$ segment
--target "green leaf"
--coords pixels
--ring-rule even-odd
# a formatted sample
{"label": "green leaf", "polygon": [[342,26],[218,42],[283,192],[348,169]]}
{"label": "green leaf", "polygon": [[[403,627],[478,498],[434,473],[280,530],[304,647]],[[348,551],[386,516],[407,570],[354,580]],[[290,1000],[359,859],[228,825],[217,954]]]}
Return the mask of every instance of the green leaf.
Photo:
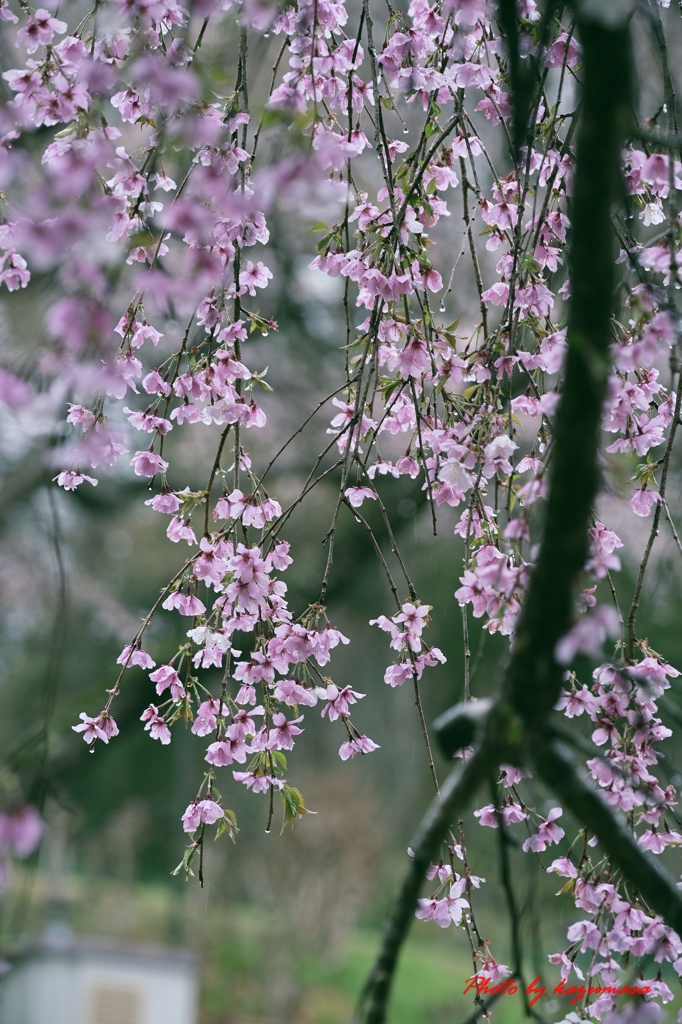
{"label": "green leaf", "polygon": [[304,804],[304,799],[299,790],[293,787],[285,786],[281,792],[281,798],[284,808],[282,829],[280,834],[282,834],[287,824],[293,828],[298,816],[310,813],[316,813],[308,810]]}
{"label": "green leaf", "polygon": [[226,832],[233,843],[236,841],[235,837],[237,832],[239,831],[236,825],[236,815],[232,810],[224,809],[224,817],[219,820],[214,841],[215,841]]}
{"label": "green leaf", "polygon": [[442,329],[443,333],[454,333],[458,327],[460,323],[461,319],[461,313],[460,316],[450,325]]}
{"label": "green leaf", "polygon": [[287,761],[285,756],[283,752],[275,749],[272,753],[274,758],[281,766],[285,770],[287,770]]}
{"label": "green leaf", "polygon": [[316,245],[316,250],[320,253],[324,251],[334,236],[333,233],[327,233],[320,239]]}
{"label": "green leaf", "polygon": [[321,231],[328,231],[328,226],[325,222],[319,221],[313,226],[309,229],[309,233],[315,233]]}
{"label": "green leaf", "polygon": [[191,868],[191,864],[199,844],[194,843],[186,849],[181,863],[173,870],[172,875],[177,875],[182,871],[184,871],[187,879],[194,874]]}

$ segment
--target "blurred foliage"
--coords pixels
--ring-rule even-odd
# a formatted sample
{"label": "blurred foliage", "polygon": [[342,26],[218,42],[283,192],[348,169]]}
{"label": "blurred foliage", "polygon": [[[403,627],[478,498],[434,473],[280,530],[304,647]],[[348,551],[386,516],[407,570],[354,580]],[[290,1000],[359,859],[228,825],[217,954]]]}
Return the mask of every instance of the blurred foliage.
{"label": "blurred foliage", "polygon": [[[340,1024],[349,1024],[357,996],[373,960],[380,934],[377,929],[354,926],[342,948],[331,952],[308,935],[308,941],[291,943],[290,918],[274,909],[268,911],[226,903],[208,893],[197,896],[196,891],[173,891],[164,886],[95,881],[81,874],[56,876],[42,872],[29,880],[26,873],[16,878],[7,901],[12,904],[25,899],[25,886],[32,888],[29,930],[38,931],[50,916],[67,920],[76,932],[106,937],[133,944],[183,944],[199,951],[201,988],[199,1024]],[[471,1007],[470,996],[463,993],[472,965],[464,933],[453,928],[445,931],[417,923],[404,949],[391,1006],[391,1024],[447,1024],[466,1019]],[[519,995],[498,999],[492,1012],[496,1024],[514,1024],[523,1014]],[[561,1018],[571,1009],[566,998],[552,998],[551,991],[538,1008],[549,1019]],[[487,928],[493,927],[494,911],[492,907],[481,916]],[[671,1018],[679,1008],[679,999],[666,1008]],[[558,930],[550,939],[560,941]],[[552,976],[547,987],[558,983]],[[535,977],[529,967],[528,981]]]}
{"label": "blurred foliage", "polygon": [[[39,929],[51,913],[67,913],[78,931],[196,946],[205,958],[202,1024],[335,1024],[346,1021],[378,940],[380,924],[406,862],[406,845],[433,792],[410,683],[393,691],[382,680],[391,655],[386,635],[368,624],[370,618],[393,612],[391,596],[367,536],[345,507],[341,512],[328,597],[329,617],[353,642],[334,651],[329,671],[334,680],[367,694],[353,718],[381,747],[374,755],[341,764],[337,754],[344,732],[311,710],[289,763],[291,783],[300,789],[312,814],[284,836],[265,835],[266,801],[227,779],[220,789],[240,824],[237,842],[211,844],[206,866],[207,890],[170,877],[186,846],[179,817],[198,787],[206,743],[176,727],[169,749],[151,741],[138,720],[154,692],[143,671],[130,671],[114,710],[121,735],[93,753],[71,729],[81,711],[97,712],[115,677],[116,658],[168,578],[182,565],[186,552],[165,540],[165,519],[144,506],[146,491],[122,471],[74,494],[57,493],[43,455],[55,438],[34,433],[2,411],[0,422],[0,758],[17,772],[26,796],[43,806],[50,830],[35,867],[20,874],[0,909],[4,945]],[[260,312],[279,321],[279,331],[249,339],[251,363],[276,389],[264,402],[270,423],[261,436],[248,437],[257,466],[265,466],[275,444],[295,431],[322,396],[338,387],[346,332],[333,282],[309,270],[309,227],[283,211],[269,219],[272,236],[267,262],[276,275]],[[438,509],[438,537],[432,535],[431,513],[418,481],[383,479],[381,489],[394,532],[421,599],[435,608],[426,639],[443,650],[448,663],[426,671],[421,688],[428,722],[461,697],[463,685],[462,617],[453,596],[461,569],[462,544],[452,533],[461,510]],[[472,1003],[460,996],[471,967],[463,933],[416,923],[399,969],[392,1024],[464,1019]],[[546,970],[546,952],[562,946],[572,904],[545,870],[550,857],[523,857],[512,853],[529,977]],[[294,613],[318,599],[338,479],[332,474],[293,515],[285,530],[295,562],[285,576]],[[640,608],[640,633],[672,663],[682,668],[681,593],[678,553],[662,530]],[[475,909],[482,933],[503,961],[510,953],[502,893],[496,883],[497,838],[468,815],[464,823],[473,871],[489,880],[476,895]],[[625,610],[649,523],[635,520],[619,497],[630,472],[622,460],[604,466],[604,496],[599,515],[625,540],[624,568],[613,580]],[[283,503],[292,499],[326,439],[329,405],[286,452],[268,479],[269,490]],[[29,308],[19,293],[0,305],[0,345],[14,366],[29,365],[42,328],[40,300]],[[217,432],[209,427],[202,436],[169,435],[177,486],[204,487]],[[507,639],[487,635],[471,617],[472,691],[478,698],[491,692],[508,653]],[[188,623],[172,612],[154,622],[146,647],[157,661],[173,652]],[[363,507],[397,580],[401,576],[376,507]],[[463,277],[448,300],[450,320],[467,308],[472,293]],[[675,776],[682,762],[679,740],[664,742],[663,771]],[[682,477],[677,463],[668,503],[678,522],[682,513]],[[495,1014],[501,1024],[518,1019],[519,1003],[508,998]],[[536,807],[548,810],[546,793],[536,792]],[[680,874],[679,854],[669,853],[669,865]],[[680,685],[669,697],[682,708]],[[588,682],[591,666],[585,664],[580,680]],[[441,778],[449,766],[437,760]]]}

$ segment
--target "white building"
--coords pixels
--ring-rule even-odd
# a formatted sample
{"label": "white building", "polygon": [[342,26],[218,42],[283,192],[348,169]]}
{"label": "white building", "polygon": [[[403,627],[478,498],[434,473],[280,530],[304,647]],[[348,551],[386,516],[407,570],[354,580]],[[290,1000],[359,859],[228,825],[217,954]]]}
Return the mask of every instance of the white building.
{"label": "white building", "polygon": [[197,957],[186,951],[116,944],[75,936],[63,925],[53,925],[35,942],[22,948],[10,957],[12,968],[0,983],[0,1024],[197,1024]]}

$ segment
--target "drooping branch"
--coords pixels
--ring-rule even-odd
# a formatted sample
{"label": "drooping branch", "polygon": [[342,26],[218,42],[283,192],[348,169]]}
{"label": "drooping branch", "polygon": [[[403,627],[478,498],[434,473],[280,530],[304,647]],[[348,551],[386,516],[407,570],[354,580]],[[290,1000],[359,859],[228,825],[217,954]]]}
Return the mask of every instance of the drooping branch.
{"label": "drooping branch", "polygon": [[673,881],[651,858],[646,856],[637,843],[601,797],[581,778],[572,762],[556,743],[537,743],[535,755],[535,763],[542,778],[549,785],[580,824],[587,827],[598,837],[612,861],[637,889],[651,910],[663,917],[667,925],[678,933],[682,932],[682,898]]}
{"label": "drooping branch", "polygon": [[[377,960],[363,991],[358,1018],[365,1024],[383,1024],[398,956],[409,927],[430,856],[444,834],[456,806],[458,811],[502,760],[524,761],[547,726],[547,719],[559,695],[562,670],[553,658],[556,644],[571,626],[576,583],[586,561],[588,529],[598,481],[597,452],[601,416],[608,375],[615,276],[612,207],[618,197],[621,146],[628,133],[630,117],[630,51],[627,24],[603,25],[597,20],[582,20],[578,11],[578,30],[583,48],[583,91],[573,201],[573,233],[570,258],[572,296],[570,304],[565,384],[555,423],[554,459],[543,539],[518,626],[513,653],[500,694],[486,718],[485,731],[478,750],[460,774],[456,772],[448,779],[441,804],[434,803],[421,823],[412,845],[414,857],[392,909]],[[641,865],[630,849],[629,865],[641,870]],[[651,875],[649,889],[656,889]]]}
{"label": "drooping branch", "polygon": [[630,54],[627,27],[607,28],[595,21],[578,22],[578,31],[583,49],[582,115],[578,131],[570,255],[571,292],[564,391],[555,419],[553,464],[543,540],[519,622],[513,652],[504,686],[505,695],[530,729],[529,736],[541,726],[558,698],[563,672],[552,656],[558,639],[569,630],[573,617],[576,583],[587,559],[589,518],[598,486],[597,447],[608,374],[614,287],[616,282],[614,235],[611,222],[612,208],[618,196],[621,147],[630,127]]}
{"label": "drooping branch", "polygon": [[441,788],[440,796],[435,798],[419,825],[411,843],[413,858],[394,902],[385,928],[380,952],[364,987],[354,1020],[366,1024],[381,1024],[385,1019],[391,985],[400,951],[414,917],[414,912],[420,888],[430,861],[442,842],[453,819],[466,808],[485,778],[496,768],[497,751],[483,744],[463,768],[454,768]]}

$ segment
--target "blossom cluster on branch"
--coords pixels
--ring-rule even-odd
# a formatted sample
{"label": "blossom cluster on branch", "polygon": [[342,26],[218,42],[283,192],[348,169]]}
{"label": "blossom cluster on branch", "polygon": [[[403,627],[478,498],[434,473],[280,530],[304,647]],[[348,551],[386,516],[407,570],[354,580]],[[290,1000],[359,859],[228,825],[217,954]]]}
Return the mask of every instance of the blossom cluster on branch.
{"label": "blossom cluster on branch", "polygon": [[[328,621],[325,604],[338,518],[344,505],[370,537],[395,598],[395,612],[372,621],[388,634],[395,658],[385,671],[386,684],[414,686],[434,782],[438,785],[420,699],[422,673],[446,659],[424,636],[432,608],[421,602],[397,548],[382,492],[382,477],[418,479],[435,527],[440,506],[458,509],[454,533],[464,558],[457,592],[465,640],[464,697],[471,696],[467,616],[511,640],[529,577],[553,448],[553,416],[561,393],[569,286],[566,262],[580,50],[568,12],[518,0],[520,47],[538,73],[529,139],[518,155],[513,141],[510,65],[491,0],[411,0],[407,13],[325,0],[298,0],[281,8],[250,0],[197,0],[190,10],[174,0],[101,0],[79,17],[2,0],[0,18],[17,66],[4,73],[0,177],[4,197],[1,282],[10,292],[31,287],[32,275],[53,282],[40,364],[31,380],[0,370],[1,401],[28,416],[50,397],[69,410],[51,453],[61,486],[72,491],[121,461],[150,483],[149,507],[166,519],[168,540],[190,553],[119,657],[120,671],[102,711],[74,727],[90,745],[115,739],[114,703],[132,666],[149,673],[150,704],[141,719],[151,738],[167,745],[180,719],[206,747],[206,773],[182,821],[192,839],[181,867],[188,871],[209,827],[235,834],[237,823],[216,789],[220,768],[271,803],[278,792],[290,824],[307,810],[286,763],[310,707],[338,726],[341,760],[378,749],[361,727],[361,694],[323,674],[335,648],[349,640]],[[623,154],[625,209],[616,215],[626,315],[613,323],[613,364],[603,421],[606,455],[637,464],[628,495],[635,516],[670,520],[664,491],[681,402],[665,373],[679,336],[674,300],[681,260],[676,195],[682,188],[682,165],[660,147],[632,143]],[[610,575],[620,569],[621,539],[595,513],[575,625],[554,653],[566,670],[566,690],[556,710],[592,719],[595,754],[586,764],[610,806],[624,812],[641,846],[655,855],[682,842],[675,825],[676,792],[656,775],[657,744],[671,733],[658,717],[657,700],[679,673],[634,633],[640,579],[627,634]],[[321,235],[310,267],[342,283],[346,316],[345,373],[330,400],[329,438],[297,498],[285,508],[266,488],[267,468],[253,464],[247,432],[267,427],[269,384],[249,366],[253,339],[278,327],[258,305],[274,274],[267,265],[268,213],[284,195],[299,197],[302,179],[339,215],[313,227]],[[630,892],[584,831],[548,869],[567,879],[583,919],[568,930],[569,947],[549,959],[611,986],[633,962],[669,960],[682,975],[682,943]],[[339,482],[320,600],[303,611],[289,608],[283,574],[292,560],[283,529],[312,488],[331,475]],[[438,885],[416,916],[467,930],[476,972],[498,979],[508,974],[478,931],[471,897],[484,880],[470,873],[463,832],[429,874]],[[523,790],[527,772],[505,765],[494,802],[475,812],[482,826],[527,829],[522,849],[536,856],[564,839],[558,806],[541,816]],[[218,427],[219,443],[204,489],[192,492],[173,467],[167,434]],[[279,51],[264,110],[249,107],[249,38],[271,36]],[[145,632],[160,609],[185,617],[187,641],[157,666],[144,648]],[[478,314],[447,325],[443,316],[459,261],[469,259]],[[224,99],[212,89],[206,50],[239,37],[233,88]],[[370,501],[379,509],[404,579],[395,581],[364,513]],[[446,218],[461,225],[461,251],[450,270],[437,250]],[[601,662],[588,686],[570,668],[580,653]],[[583,1008],[598,1019],[615,1005],[608,992]],[[666,1001],[671,990],[657,977],[650,991]],[[223,670],[217,691],[204,673]],[[617,641],[611,661],[602,653],[609,638]],[[290,143],[272,145],[288,127]]]}

